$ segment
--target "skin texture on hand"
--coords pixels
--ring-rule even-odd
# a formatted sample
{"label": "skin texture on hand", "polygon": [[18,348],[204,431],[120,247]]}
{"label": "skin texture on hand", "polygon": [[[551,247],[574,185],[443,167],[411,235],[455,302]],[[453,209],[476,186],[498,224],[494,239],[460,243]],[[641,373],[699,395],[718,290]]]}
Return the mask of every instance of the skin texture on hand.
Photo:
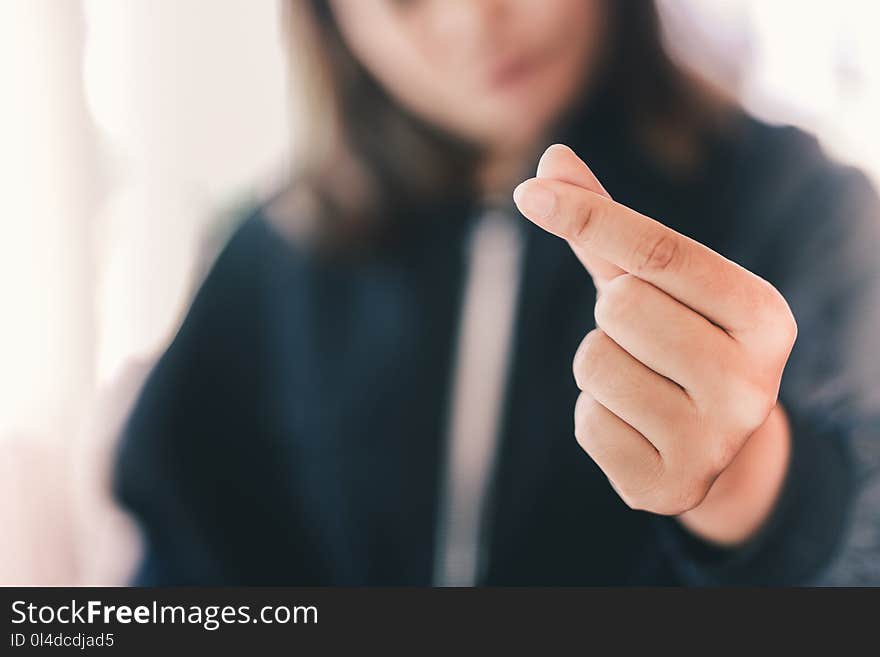
{"label": "skin texture on hand", "polygon": [[586,165],[569,148],[555,144],[542,155],[536,177],[519,184],[513,196],[521,212],[541,228],[566,240],[592,277],[597,290],[596,328],[585,336],[573,359],[573,374],[581,392],[574,411],[576,439],[596,462],[629,507],[678,517],[685,527],[707,541],[732,546],[749,538],[767,517],[779,492],[789,459],[789,428],[777,398],[782,372],[796,337],[796,325],[786,301],[769,283],[701,244],[612,200]]}
{"label": "skin texture on hand", "polygon": [[734,546],[746,540],[756,532],[773,509],[773,505],[779,494],[785,474],[790,452],[790,437],[787,417],[781,405],[777,404],[765,423],[751,436],[730,465],[721,473],[700,505],[678,517],[681,523],[695,534],[722,546]]}

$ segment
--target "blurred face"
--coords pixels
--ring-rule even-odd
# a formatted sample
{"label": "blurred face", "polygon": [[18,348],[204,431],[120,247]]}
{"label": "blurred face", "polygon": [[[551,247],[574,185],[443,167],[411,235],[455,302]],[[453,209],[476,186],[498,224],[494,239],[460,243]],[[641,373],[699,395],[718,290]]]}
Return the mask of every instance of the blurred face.
{"label": "blurred face", "polygon": [[531,144],[543,134],[590,81],[600,49],[604,14],[601,0],[329,0],[343,38],[356,57],[397,101],[421,118],[453,134],[496,151],[512,150]]}

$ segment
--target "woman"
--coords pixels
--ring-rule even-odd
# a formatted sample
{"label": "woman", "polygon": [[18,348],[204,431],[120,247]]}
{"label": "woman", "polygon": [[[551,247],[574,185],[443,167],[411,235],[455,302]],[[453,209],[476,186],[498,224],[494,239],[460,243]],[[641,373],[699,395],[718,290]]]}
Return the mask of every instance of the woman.
{"label": "woman", "polygon": [[676,68],[661,47],[655,7],[639,0],[311,1],[289,4],[290,42],[305,119],[298,169],[289,187],[245,220],[212,268],[175,340],[154,369],[127,426],[118,459],[117,493],[143,526],[146,554],[137,581],[158,584],[788,584],[814,581],[841,550],[863,468],[859,450],[876,439],[879,361],[871,349],[880,305],[878,200],[862,174],[830,163],[806,134],[760,124]]}

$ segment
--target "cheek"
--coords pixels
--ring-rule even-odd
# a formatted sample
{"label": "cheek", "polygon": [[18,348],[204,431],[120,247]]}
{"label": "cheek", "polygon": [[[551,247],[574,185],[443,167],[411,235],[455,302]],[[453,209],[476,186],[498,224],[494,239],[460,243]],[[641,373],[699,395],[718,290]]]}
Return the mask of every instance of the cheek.
{"label": "cheek", "polygon": [[340,3],[345,9],[337,13],[337,23],[346,43],[356,58],[391,96],[406,108],[423,119],[456,132],[462,127],[457,117],[464,105],[460,87],[460,77],[454,73],[461,70],[449,54],[450,49],[417,24],[410,24],[389,12],[387,6],[370,0],[356,3]]}

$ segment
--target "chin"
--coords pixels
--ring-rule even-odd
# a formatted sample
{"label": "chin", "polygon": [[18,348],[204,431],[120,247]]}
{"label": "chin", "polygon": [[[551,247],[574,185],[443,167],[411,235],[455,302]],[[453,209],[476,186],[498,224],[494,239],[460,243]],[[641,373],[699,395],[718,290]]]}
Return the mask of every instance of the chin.
{"label": "chin", "polygon": [[[543,113],[515,114],[509,114],[501,118],[497,118],[487,126],[487,141],[503,150],[513,150],[531,147],[539,140],[546,137],[547,130],[553,121],[554,113],[549,112]],[[500,112],[496,117],[502,116]]]}

